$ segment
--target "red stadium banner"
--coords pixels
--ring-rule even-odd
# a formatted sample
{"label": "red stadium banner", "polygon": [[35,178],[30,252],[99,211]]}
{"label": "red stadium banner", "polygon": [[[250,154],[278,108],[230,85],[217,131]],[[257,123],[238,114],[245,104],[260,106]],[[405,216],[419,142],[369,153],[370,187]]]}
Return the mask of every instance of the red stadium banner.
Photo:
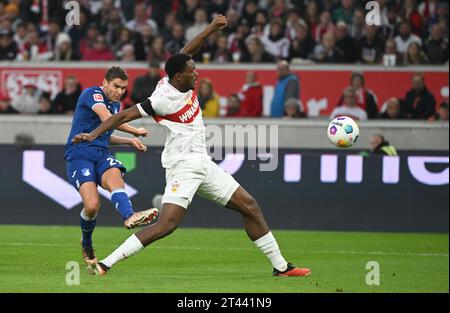
{"label": "red stadium banner", "polygon": [[[73,66],[42,67],[32,69],[32,67],[11,66],[0,68],[0,92],[14,98],[18,95],[26,84],[32,83],[42,90],[48,92],[53,96],[62,88],[64,79],[68,76],[73,75],[77,77],[83,88],[100,85],[103,79],[104,69],[98,68],[78,68]],[[352,70],[340,67],[325,69],[318,69],[312,68],[292,71],[300,77],[301,85],[301,100],[304,106],[311,116],[322,115],[328,115],[332,111],[339,99],[343,90],[348,86]],[[398,70],[394,69],[385,70],[381,69],[371,69],[363,72],[366,82],[366,87],[376,95],[380,109],[388,98],[395,97],[402,99],[411,88],[411,79],[415,71],[403,68]],[[216,68],[200,66],[198,70],[201,79],[208,78],[212,80],[215,91],[221,96],[225,98],[233,93],[239,92],[245,82],[245,76],[248,70],[244,66]],[[444,100],[448,100],[448,89],[449,83],[448,70],[439,71],[433,70],[421,70],[424,74],[426,85],[434,95],[438,104]],[[277,78],[275,70],[252,68],[256,73],[259,81],[264,87],[266,113]],[[135,78],[146,73],[147,69],[143,66],[142,68],[127,68],[130,78],[130,91]]]}

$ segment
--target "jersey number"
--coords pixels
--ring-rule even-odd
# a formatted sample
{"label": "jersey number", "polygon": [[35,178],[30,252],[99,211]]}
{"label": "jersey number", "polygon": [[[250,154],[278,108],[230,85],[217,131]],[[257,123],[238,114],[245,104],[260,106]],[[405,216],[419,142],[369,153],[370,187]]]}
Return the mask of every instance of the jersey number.
{"label": "jersey number", "polygon": [[108,160],[110,164],[110,166],[114,166],[118,164],[122,165],[122,162],[121,162],[116,159],[111,158],[107,158],[107,162]]}

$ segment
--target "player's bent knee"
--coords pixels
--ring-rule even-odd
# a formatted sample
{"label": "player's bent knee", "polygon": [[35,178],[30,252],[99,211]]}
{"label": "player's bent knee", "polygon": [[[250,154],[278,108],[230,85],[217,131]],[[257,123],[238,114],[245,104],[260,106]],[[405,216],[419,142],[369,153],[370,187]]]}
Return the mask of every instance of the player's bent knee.
{"label": "player's bent knee", "polygon": [[100,207],[100,200],[90,200],[92,201],[88,201],[84,204],[84,208],[85,212],[89,215],[94,215],[99,211]]}
{"label": "player's bent knee", "polygon": [[261,211],[259,206],[257,202],[253,197],[248,197],[250,198],[245,199],[244,204],[244,213],[249,217],[257,217],[261,215]]}

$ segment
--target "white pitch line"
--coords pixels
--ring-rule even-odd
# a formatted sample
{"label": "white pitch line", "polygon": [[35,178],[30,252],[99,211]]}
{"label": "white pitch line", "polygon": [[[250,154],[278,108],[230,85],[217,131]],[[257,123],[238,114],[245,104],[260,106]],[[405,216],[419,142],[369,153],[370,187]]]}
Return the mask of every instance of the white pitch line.
{"label": "white pitch line", "polygon": [[[449,257],[449,253],[429,253],[407,252],[395,252],[373,251],[355,251],[335,250],[337,251],[329,250],[296,250],[299,252],[306,254],[331,254],[354,255],[380,255],[389,256],[434,257]],[[255,251],[255,249],[243,248],[224,248],[216,247],[212,248],[198,247],[174,246],[152,246],[152,249],[164,249],[168,250],[172,249],[179,250],[192,250],[227,251],[241,251],[250,252]],[[68,248],[72,246],[72,244],[44,243],[4,243],[0,245],[1,246],[31,246],[54,247],[64,247]],[[118,245],[109,245],[101,244],[96,246],[114,248],[118,247]],[[77,244],[77,248],[79,247]]]}

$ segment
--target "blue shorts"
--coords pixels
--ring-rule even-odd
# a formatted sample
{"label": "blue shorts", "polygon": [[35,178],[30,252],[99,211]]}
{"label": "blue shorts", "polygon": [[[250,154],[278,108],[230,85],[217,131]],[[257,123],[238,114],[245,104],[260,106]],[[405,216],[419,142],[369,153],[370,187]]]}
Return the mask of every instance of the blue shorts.
{"label": "blue shorts", "polygon": [[78,190],[83,183],[88,182],[94,182],[101,187],[101,179],[104,172],[111,168],[116,168],[120,169],[123,175],[126,171],[126,169],[120,161],[116,159],[114,155],[109,150],[95,147],[87,147],[85,148],[73,150],[66,158],[67,174],[68,181]]}

